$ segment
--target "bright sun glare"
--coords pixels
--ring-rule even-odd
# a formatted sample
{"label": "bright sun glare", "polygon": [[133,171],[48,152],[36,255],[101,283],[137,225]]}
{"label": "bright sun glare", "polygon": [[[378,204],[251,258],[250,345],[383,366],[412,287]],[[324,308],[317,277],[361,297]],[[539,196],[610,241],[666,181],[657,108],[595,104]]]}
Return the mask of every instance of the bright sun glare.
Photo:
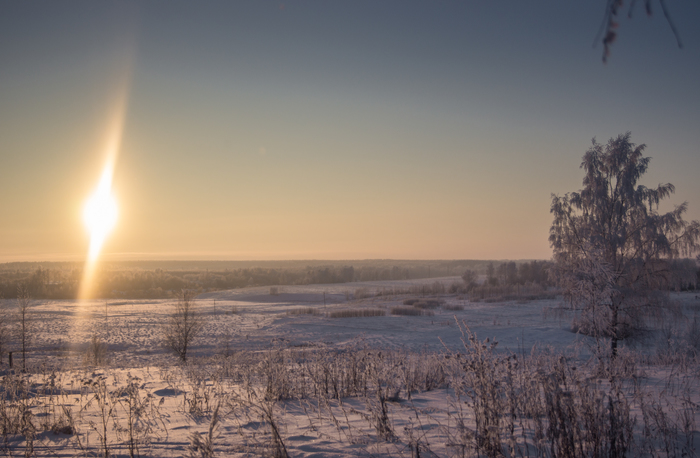
{"label": "bright sun glare", "polygon": [[111,191],[112,173],[111,166],[106,166],[97,188],[87,202],[84,208],[83,218],[90,234],[90,239],[89,260],[94,261],[97,257],[104,242],[107,236],[116,223],[118,213],[116,201]]}

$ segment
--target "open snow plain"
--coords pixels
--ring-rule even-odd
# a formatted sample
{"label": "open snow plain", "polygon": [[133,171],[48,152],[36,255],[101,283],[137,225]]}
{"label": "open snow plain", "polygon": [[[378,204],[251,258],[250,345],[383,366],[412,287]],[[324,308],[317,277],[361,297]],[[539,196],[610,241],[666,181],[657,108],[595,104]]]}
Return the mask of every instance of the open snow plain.
{"label": "open snow plain", "polygon": [[[695,456],[700,445],[697,358],[684,355],[664,365],[644,365],[624,351],[626,367],[603,373],[590,362],[595,341],[571,332],[571,315],[560,299],[499,302],[470,302],[458,294],[423,295],[415,292],[438,281],[447,287],[459,277],[441,279],[248,288],[199,294],[194,304],[204,318],[203,332],[193,343],[184,366],[163,346],[163,328],[174,308],[176,300],[34,301],[30,311],[29,374],[18,374],[20,354],[13,341],[5,349],[14,352],[14,372],[3,362],[1,415],[5,453],[12,455],[26,453],[42,456],[290,456],[313,457],[390,456],[469,456],[484,455],[551,456],[567,452],[567,437],[573,441],[573,456],[596,456],[597,451],[611,454],[623,442],[625,456]],[[391,310],[410,298],[439,300],[442,304],[420,316],[391,315]],[[700,303],[693,294],[673,294],[684,316],[675,321],[685,327]],[[96,366],[89,356],[93,338],[105,345],[107,364]],[[341,311],[384,310],[385,316],[337,318],[333,313]],[[547,408],[553,398],[558,406],[571,401],[571,419]],[[609,424],[618,413],[628,429]],[[573,433],[562,423],[569,421],[584,432]],[[2,302],[7,317],[16,303]],[[668,328],[668,340],[683,333]],[[598,417],[600,431],[586,422]],[[477,336],[472,341],[466,327]]]}
{"label": "open snow plain", "polygon": [[[440,282],[446,286],[462,280],[457,277],[436,279],[293,286],[278,286],[276,294],[270,294],[271,287],[254,287],[200,294],[196,299],[196,309],[204,318],[204,331],[190,351],[193,359],[236,350],[261,350],[276,346],[290,347],[319,346],[342,347],[360,340],[370,347],[395,349],[441,351],[445,345],[452,348],[461,346],[461,334],[455,321],[465,322],[480,338],[496,338],[500,348],[513,351],[530,350],[533,345],[548,345],[561,350],[582,339],[570,331],[570,313],[559,309],[561,300],[543,300],[499,302],[469,302],[464,296],[455,294],[426,294],[425,298],[438,299],[448,306],[463,306],[465,310],[448,310],[442,306],[432,310],[433,316],[396,316],[389,314],[392,307],[402,306],[402,301],[408,297],[423,298],[422,294],[406,294],[408,288]],[[108,345],[111,365],[121,367],[170,364],[176,360],[163,346],[163,328],[174,308],[176,300],[99,300],[80,303],[75,301],[34,301],[31,311],[34,337],[29,357],[32,363],[63,367],[79,367],[82,363],[83,352],[94,334]],[[333,311],[383,309],[386,317],[330,318]],[[315,309],[319,314],[294,314],[298,309]],[[5,300],[6,313],[12,310],[14,302]]]}

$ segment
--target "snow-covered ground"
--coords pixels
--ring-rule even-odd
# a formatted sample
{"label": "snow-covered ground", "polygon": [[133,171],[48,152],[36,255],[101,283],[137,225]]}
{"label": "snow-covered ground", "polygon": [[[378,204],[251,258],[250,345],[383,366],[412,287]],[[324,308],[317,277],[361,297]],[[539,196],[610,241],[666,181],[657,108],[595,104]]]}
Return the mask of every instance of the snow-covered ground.
{"label": "snow-covered ground", "polygon": [[[438,295],[443,304],[429,316],[393,316],[389,311],[414,295],[404,293],[413,286],[433,284],[437,279],[326,285],[259,287],[205,293],[196,297],[196,309],[205,319],[204,329],[188,353],[189,364],[183,368],[163,344],[163,327],[173,310],[175,300],[73,301],[34,301],[31,307],[28,361],[34,375],[30,377],[28,405],[39,423],[49,417],[66,422],[65,408],[71,411],[75,434],[58,434],[38,428],[33,446],[36,454],[50,456],[69,456],[104,453],[104,443],[115,453],[128,457],[128,407],[136,403],[145,406],[138,442],[141,456],[179,456],[187,454],[197,431],[205,439],[217,403],[220,408],[212,446],[217,456],[258,456],[275,453],[273,423],[279,428],[279,436],[290,456],[317,457],[384,456],[415,456],[415,444],[420,444],[422,456],[463,456],[455,433],[462,406],[453,387],[441,386],[391,398],[386,410],[393,437],[385,441],[377,436],[377,395],[355,396],[323,402],[311,395],[304,399],[270,400],[256,385],[243,395],[245,380],[261,381],[255,372],[265,373],[265,359],[278,354],[282,365],[295,365],[285,352],[293,351],[330,355],[350,349],[367,358],[382,358],[378,352],[398,356],[396,365],[408,365],[412,354],[429,370],[433,361],[464,350],[462,322],[481,339],[497,340],[501,354],[562,353],[582,363],[589,358],[592,339],[570,332],[571,313],[558,299],[492,303],[470,302],[458,295]],[[690,404],[690,437],[700,446],[696,368],[687,369],[688,374],[665,374],[676,367],[638,371],[651,386],[678,387],[679,409],[683,395]],[[107,366],[92,367],[84,355],[93,335],[107,346]],[[331,318],[331,311],[362,309],[385,309],[386,316],[346,318]],[[700,308],[700,302],[694,294],[673,294],[687,318]],[[28,443],[16,431],[6,436],[6,449],[15,454],[24,453]],[[114,415],[107,420],[108,437],[101,446],[103,412],[97,399],[108,399]],[[3,392],[18,386],[4,356]],[[22,357],[12,342],[5,348],[13,352],[16,370]],[[2,412],[17,412],[19,407],[5,400]],[[6,317],[16,305],[7,299],[2,304]],[[317,314],[293,314],[295,310],[313,308]],[[460,280],[456,277],[438,279],[447,286]],[[52,413],[40,400],[52,396]],[[124,387],[135,387],[137,398],[130,398]],[[375,375],[384,385],[401,384]],[[260,360],[250,364],[250,354],[260,354]],[[245,364],[235,362],[243,355],[249,358]],[[460,421],[471,424],[466,412]]]}
{"label": "snow-covered ground", "polygon": [[[390,294],[421,284],[431,285],[437,280],[446,285],[459,281],[459,276],[438,279],[352,283],[324,285],[279,286],[277,294],[270,294],[270,287],[254,287],[200,294],[196,300],[197,309],[205,318],[205,329],[190,352],[194,358],[228,350],[252,350],[268,348],[272,345],[295,347],[309,345],[342,346],[360,339],[370,346],[398,349],[440,351],[445,344],[450,347],[459,346],[461,335],[455,320],[463,321],[481,337],[497,338],[499,347],[513,351],[528,350],[534,345],[550,345],[561,349],[572,345],[581,338],[570,331],[568,311],[556,310],[561,301],[551,300],[494,303],[470,302],[461,296],[447,294],[426,296],[440,299],[448,305],[463,305],[465,310],[452,311],[441,308],[433,310],[435,316],[391,316],[390,310],[412,294]],[[133,367],[169,364],[175,360],[163,345],[162,325],[166,322],[175,305],[175,300],[102,300],[88,302],[66,301],[35,301],[31,309],[33,332],[32,350],[29,356],[33,363],[64,367],[81,367],[83,350],[94,334],[108,345],[111,364],[118,367]],[[366,308],[386,310],[386,316],[362,318],[331,318],[327,316],[331,311]],[[294,315],[287,312],[310,307],[318,310],[319,315]],[[14,308],[14,301],[4,300],[6,313]],[[354,299],[355,294],[371,297]]]}

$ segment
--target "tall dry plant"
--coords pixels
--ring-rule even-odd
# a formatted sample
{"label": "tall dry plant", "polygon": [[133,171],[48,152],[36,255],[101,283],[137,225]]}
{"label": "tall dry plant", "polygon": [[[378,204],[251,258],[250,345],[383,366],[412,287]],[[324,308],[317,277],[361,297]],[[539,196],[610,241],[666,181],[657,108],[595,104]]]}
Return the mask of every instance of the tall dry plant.
{"label": "tall dry plant", "polygon": [[7,350],[7,346],[10,340],[8,325],[8,314],[4,304],[0,304],[0,360],[1,362]]}
{"label": "tall dry plant", "polygon": [[31,302],[30,294],[25,286],[19,286],[16,300],[17,304],[16,317],[16,334],[22,358],[22,371],[26,373],[26,361],[32,336],[33,327],[29,317]]}
{"label": "tall dry plant", "polygon": [[214,458],[214,441],[218,436],[219,410],[221,405],[217,405],[214,411],[209,425],[208,434],[204,436],[197,432],[192,432],[190,435],[190,444],[188,448],[190,453],[190,458]]}

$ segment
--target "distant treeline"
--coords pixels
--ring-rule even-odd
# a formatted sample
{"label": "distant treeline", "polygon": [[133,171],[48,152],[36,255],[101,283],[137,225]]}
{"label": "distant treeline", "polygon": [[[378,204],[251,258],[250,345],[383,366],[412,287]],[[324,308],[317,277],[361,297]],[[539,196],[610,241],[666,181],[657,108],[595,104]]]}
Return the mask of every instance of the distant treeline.
{"label": "distant treeline", "polygon": [[534,261],[517,264],[513,261],[501,263],[495,267],[493,263],[489,263],[486,268],[486,285],[491,286],[503,286],[533,284],[538,284],[546,287],[552,285],[549,278],[548,272],[552,264],[550,261]]}
{"label": "distant treeline", "polygon": [[[478,272],[467,269],[462,276],[466,284],[470,284],[474,287],[478,286],[489,287],[524,285],[532,284],[547,287],[555,285],[549,275],[549,269],[553,266],[551,261],[534,261],[517,263],[513,261],[497,264],[488,261],[485,268],[485,279],[480,285],[477,281]],[[675,291],[696,290],[700,281],[700,273],[697,262],[692,259],[673,259],[666,262],[665,272],[666,271],[664,288]]]}
{"label": "distant treeline", "polygon": [[[548,276],[550,261],[513,261],[498,263],[476,260],[448,261],[410,261],[369,260],[365,261],[304,261],[261,261],[257,267],[253,261],[172,261],[159,263],[155,261],[115,263],[104,264],[95,276],[95,293],[100,298],[165,298],[182,289],[205,291],[231,289],[252,286],[323,284],[386,280],[401,280],[455,276],[462,276],[466,284],[485,287],[525,285],[553,286]],[[0,298],[15,298],[21,285],[31,297],[39,299],[71,299],[76,298],[82,274],[82,264],[65,263],[22,263],[0,264]],[[674,290],[696,290],[700,278],[697,263],[690,259],[670,260],[668,288]],[[230,269],[223,266],[246,262],[251,266]],[[218,271],[204,266],[225,267]]]}
{"label": "distant treeline", "polygon": [[[95,291],[99,298],[164,298],[181,289],[193,289],[201,291],[239,288],[249,286],[294,285],[341,283],[361,281],[418,279],[461,275],[467,268],[483,272],[489,261],[470,260],[454,261],[427,261],[367,260],[358,261],[157,261],[105,263],[95,275]],[[16,263],[0,264],[0,298],[15,298],[19,287],[23,286],[33,298],[67,299],[76,298],[82,274],[82,264],[63,262],[59,263]]]}

